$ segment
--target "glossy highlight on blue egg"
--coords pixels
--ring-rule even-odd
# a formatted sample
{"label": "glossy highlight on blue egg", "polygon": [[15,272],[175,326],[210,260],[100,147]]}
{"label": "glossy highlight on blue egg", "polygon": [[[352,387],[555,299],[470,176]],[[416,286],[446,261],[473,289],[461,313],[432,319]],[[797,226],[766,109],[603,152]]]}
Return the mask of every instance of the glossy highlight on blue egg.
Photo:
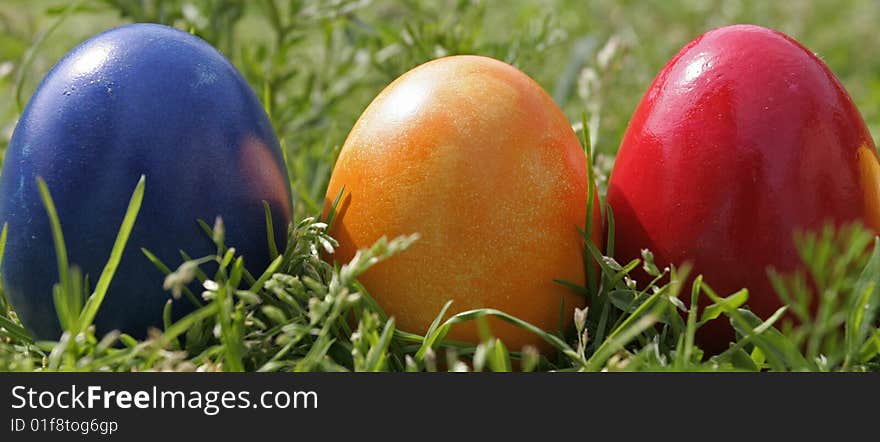
{"label": "glossy highlight on blue egg", "polygon": [[[116,329],[142,337],[150,326],[160,327],[163,307],[171,295],[162,288],[164,276],[139,250],[145,247],[172,269],[182,262],[180,249],[196,258],[216,252],[213,243],[197,224],[198,218],[212,224],[218,215],[224,220],[227,246],[235,247],[251,272],[262,272],[270,261],[263,202],[269,202],[273,217],[274,237],[282,251],[290,218],[290,184],[279,145],[261,103],[233,65],[210,45],[195,36],[166,26],[134,23],[96,35],[72,50],[53,67],[32,96],[15,129],[0,173],[0,223],[8,223],[8,238],[2,266],[3,286],[23,323],[37,339],[57,339],[61,333],[51,292],[58,275],[49,218],[39,196],[37,177],[44,178],[56,204],[71,264],[78,266],[94,286],[108,258],[131,195],[141,174],[146,176],[145,198],[119,267],[95,321],[98,334]],[[186,298],[174,301],[173,312],[177,318],[195,308]]]}

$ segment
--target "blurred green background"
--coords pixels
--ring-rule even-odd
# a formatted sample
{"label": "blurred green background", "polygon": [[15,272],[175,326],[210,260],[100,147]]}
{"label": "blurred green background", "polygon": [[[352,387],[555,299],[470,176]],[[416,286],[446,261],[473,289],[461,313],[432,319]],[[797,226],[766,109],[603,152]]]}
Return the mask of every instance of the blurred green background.
{"label": "blurred green background", "polygon": [[213,44],[237,65],[266,105],[285,151],[297,194],[296,218],[317,212],[336,153],[356,118],[373,97],[396,76],[429,59],[457,53],[475,53],[503,59],[522,69],[549,91],[574,123],[586,112],[595,146],[602,154],[597,161],[600,172],[607,172],[631,113],[656,73],[682,46],[706,30],[727,24],[752,23],[775,28],[791,35],[818,54],[842,80],[875,135],[880,128],[880,41],[875,34],[880,18],[880,3],[874,0],[760,1],[710,0],[637,1],[603,0],[469,1],[219,0],[96,0],[79,2],[3,0],[0,6],[0,147],[4,152],[21,109],[50,67],[67,51],[93,34],[126,22],[160,22],[193,32]]}

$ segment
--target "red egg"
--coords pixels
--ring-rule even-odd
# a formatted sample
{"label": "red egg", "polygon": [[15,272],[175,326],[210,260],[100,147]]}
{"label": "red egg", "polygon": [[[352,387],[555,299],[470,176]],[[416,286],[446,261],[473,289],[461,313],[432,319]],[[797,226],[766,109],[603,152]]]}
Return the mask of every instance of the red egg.
{"label": "red egg", "polygon": [[[621,261],[639,257],[641,248],[649,248],[660,265],[690,263],[719,294],[726,295],[745,287],[751,292],[747,307],[764,319],[782,305],[767,276],[767,267],[788,273],[802,266],[792,237],[796,230],[817,229],[827,222],[843,223],[859,219],[876,231],[880,225],[880,163],[871,137],[860,114],[842,85],[821,59],[793,39],[777,31],[750,25],[736,25],[709,31],[684,47],[659,73],[633,115],[623,139],[609,183],[608,200],[616,220],[616,255]],[[725,348],[734,335],[728,324],[717,320],[703,329],[697,339],[704,348],[712,352]]]}

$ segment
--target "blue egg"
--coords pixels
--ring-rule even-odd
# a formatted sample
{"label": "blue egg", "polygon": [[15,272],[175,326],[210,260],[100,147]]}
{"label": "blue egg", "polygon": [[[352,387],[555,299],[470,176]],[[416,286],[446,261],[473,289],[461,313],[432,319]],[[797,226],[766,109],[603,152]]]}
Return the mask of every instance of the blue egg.
{"label": "blue egg", "polygon": [[[146,247],[172,269],[182,262],[181,250],[194,257],[215,253],[215,246],[197,224],[198,218],[210,224],[220,215],[226,228],[226,243],[244,257],[245,265],[252,272],[262,272],[270,262],[263,202],[269,202],[273,216],[274,233],[279,249],[283,250],[290,213],[290,185],[279,144],[259,100],[232,64],[210,45],[194,36],[163,25],[135,24],[116,28],[92,37],[71,51],[52,68],[31,98],[13,133],[0,176],[0,223],[8,223],[8,241],[2,265],[3,286],[22,321],[37,339],[57,339],[61,331],[51,290],[58,277],[49,219],[38,192],[37,177],[44,178],[56,204],[71,264],[78,266],[94,286],[107,260],[132,193],[141,174],[147,176],[143,203],[118,269],[94,323],[99,333],[117,329],[142,337],[150,326],[161,326],[162,309],[171,295],[162,288],[164,276],[139,250]],[[173,311],[176,318],[195,308],[186,298],[174,301]]]}

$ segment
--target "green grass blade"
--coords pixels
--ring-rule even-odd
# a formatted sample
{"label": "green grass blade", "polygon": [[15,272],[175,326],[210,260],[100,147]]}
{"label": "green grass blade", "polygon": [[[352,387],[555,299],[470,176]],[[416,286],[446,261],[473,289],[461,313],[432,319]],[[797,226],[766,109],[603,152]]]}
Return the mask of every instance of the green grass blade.
{"label": "green grass blade", "polygon": [[332,226],[332,224],[337,214],[339,204],[342,199],[345,190],[345,186],[342,186],[339,192],[336,196],[332,204],[331,208],[324,221],[327,225],[328,231]]}
{"label": "green grass blade", "polygon": [[742,289],[727,297],[723,298],[706,307],[703,311],[700,321],[701,324],[717,318],[725,312],[729,312],[736,309],[745,304],[749,297],[749,293],[747,289]]}
{"label": "green grass blade", "polygon": [[163,309],[162,315],[163,323],[163,330],[167,330],[172,324],[172,300],[167,300]]}
{"label": "green grass blade", "polygon": [[[587,242],[592,241],[593,231],[600,226],[593,226],[593,215],[595,195],[596,191],[592,157],[592,149],[586,115],[586,113],[582,113],[582,123],[583,143],[588,179],[587,208],[584,237]],[[592,294],[598,292],[598,279],[597,270],[592,261],[593,256],[588,250],[584,250],[584,254],[587,278],[587,287]]]}
{"label": "green grass blade", "polygon": [[37,181],[40,196],[48,216],[55,250],[57,271],[59,276],[59,282],[53,286],[53,299],[59,323],[63,329],[68,330],[76,328],[77,324],[77,319],[73,312],[80,307],[74,308],[73,303],[75,302],[70,273],[70,268],[63,233],[55,204],[47,185],[42,178],[38,176]]}
{"label": "green grass blade", "polygon": [[56,345],[52,349],[47,359],[47,369],[51,371],[58,371],[63,361],[63,358],[67,351],[71,343],[74,343],[73,335],[69,331],[65,331],[62,335]]}
{"label": "green grass blade", "polygon": [[270,260],[275,260],[279,254],[277,245],[274,233],[274,229],[273,222],[271,214],[271,209],[267,201],[263,200],[262,202],[263,204],[265,216],[265,222],[267,234],[267,241],[269,250],[269,254]]}
{"label": "green grass blade", "polygon": [[[209,225],[205,221],[201,219],[197,219],[196,221],[198,225],[207,236],[207,237],[212,239],[213,242],[215,235],[213,228]],[[221,254],[223,253],[219,253],[217,254]]]}
{"label": "green grass blade", "polygon": [[53,284],[52,293],[56,314],[62,329],[66,331],[75,327],[76,318],[72,314],[68,304],[68,299],[60,283]]}
{"label": "green grass blade", "polygon": [[[145,248],[140,248],[141,252],[146,256],[148,260],[162,272],[164,276],[167,276],[173,272],[157,257]],[[181,287],[184,294],[194,307],[201,307],[203,304],[192,292],[186,285]]]}
{"label": "green grass blade", "polygon": [[608,358],[621,349],[634,338],[656,323],[666,306],[657,302],[666,290],[659,290],[648,298],[607,337],[587,361],[584,368],[588,371],[599,371],[604,365]]}
{"label": "green grass blade", "polygon": [[393,317],[386,322],[382,332],[377,343],[370,348],[366,357],[365,368],[366,371],[375,372],[382,371],[387,357],[388,349],[394,334],[395,326],[395,322]]}
{"label": "green grass blade", "polygon": [[747,309],[740,309],[729,313],[734,328],[748,340],[761,350],[773,370],[778,371],[810,369],[810,365],[788,338],[772,326],[786,311],[786,306],[777,310],[768,320],[763,321]]}
{"label": "green grass blade", "polygon": [[[791,370],[809,370],[816,368],[803,355],[794,343],[777,329],[771,326],[786,312],[788,307],[784,306],[778,310],[764,322],[748,309],[737,308],[729,310],[724,310],[724,314],[728,316],[734,329],[745,338],[736,344],[735,348],[741,348],[745,341],[750,340],[761,350],[774,370],[780,371]],[[731,304],[724,298],[718,297],[708,284],[702,283],[703,292],[716,304],[727,306]]]}
{"label": "green grass blade", "polygon": [[8,224],[4,222],[2,229],[0,232],[0,266],[2,266],[3,257],[5,253],[5,249],[8,237]]}
{"label": "green grass blade", "polygon": [[570,357],[579,358],[576,351],[561,339],[553,334],[549,333],[534,325],[497,309],[485,308],[465,311],[452,316],[448,319],[433,333],[425,336],[425,344],[430,348],[447,334],[448,330],[454,325],[460,323],[470,321],[487,316],[492,316],[514,325],[520,328],[527,330],[536,335]]}
{"label": "green grass blade", "polygon": [[[425,334],[426,337],[432,337],[437,338],[436,331],[439,327],[443,318],[453,302],[452,300],[448,300],[444,305],[439,314],[437,315]],[[426,338],[422,341],[422,345],[416,353],[415,358],[417,361],[421,361],[424,357],[426,351],[433,345],[434,341]]]}
{"label": "green grass blade", "polygon": [[278,269],[281,265],[283,261],[283,256],[277,256],[270,264],[261,276],[257,279],[255,283],[251,285],[249,291],[256,293],[260,291],[264,285]]}
{"label": "green grass blade", "polygon": [[682,355],[682,359],[680,362],[682,365],[690,363],[694,348],[695,336],[697,328],[698,301],[702,283],[702,275],[698,275],[694,280],[692,284],[691,298],[687,318],[687,323],[685,337],[683,344]]}
{"label": "green grass blade", "polygon": [[0,315],[0,328],[5,329],[4,334],[20,342],[30,344],[34,342],[27,331],[22,327],[15,323],[7,317]]}
{"label": "green grass blade", "polygon": [[[5,254],[5,249],[7,241],[8,228],[8,224],[4,223],[2,230],[0,233],[0,269],[2,269],[2,265],[3,257]],[[4,316],[9,313],[11,304],[4,290],[0,289],[0,316]]]}
{"label": "green grass blade", "polygon": [[493,343],[489,358],[489,367],[495,372],[512,372],[512,365],[509,351],[501,339],[496,338]]}
{"label": "green grass blade", "polygon": [[68,257],[63,234],[57,211],[49,190],[44,180],[38,176],[37,182],[41,198],[50,220],[50,224],[52,232],[56,256],[56,264],[58,268],[59,280],[63,293],[69,292],[70,288]]}
{"label": "green grass blade", "polygon": [[860,359],[866,361],[874,359],[880,352],[880,328],[873,330],[872,334],[865,342],[862,346],[860,352]]}
{"label": "green grass blade", "polygon": [[121,260],[124,249],[134,225],[142,203],[145,189],[145,176],[141,175],[134,190],[108,260],[96,284],[94,291],[86,302],[79,319],[79,330],[85,330],[93,321],[103,301],[113,277]]}
{"label": "green grass blade", "polygon": [[880,279],[880,237],[876,237],[871,257],[858,279],[853,289],[854,297],[854,303],[850,306],[845,326],[845,341],[846,353],[843,368],[848,368],[853,361],[858,358],[863,344],[870,334],[870,328],[874,325],[878,307],[880,303],[880,290],[877,290],[877,284]]}
{"label": "green grass blade", "polygon": [[157,350],[163,348],[173,341],[185,333],[196,324],[209,318],[216,315],[220,310],[219,305],[215,303],[211,303],[185,316],[166,329],[157,342],[156,346]]}

